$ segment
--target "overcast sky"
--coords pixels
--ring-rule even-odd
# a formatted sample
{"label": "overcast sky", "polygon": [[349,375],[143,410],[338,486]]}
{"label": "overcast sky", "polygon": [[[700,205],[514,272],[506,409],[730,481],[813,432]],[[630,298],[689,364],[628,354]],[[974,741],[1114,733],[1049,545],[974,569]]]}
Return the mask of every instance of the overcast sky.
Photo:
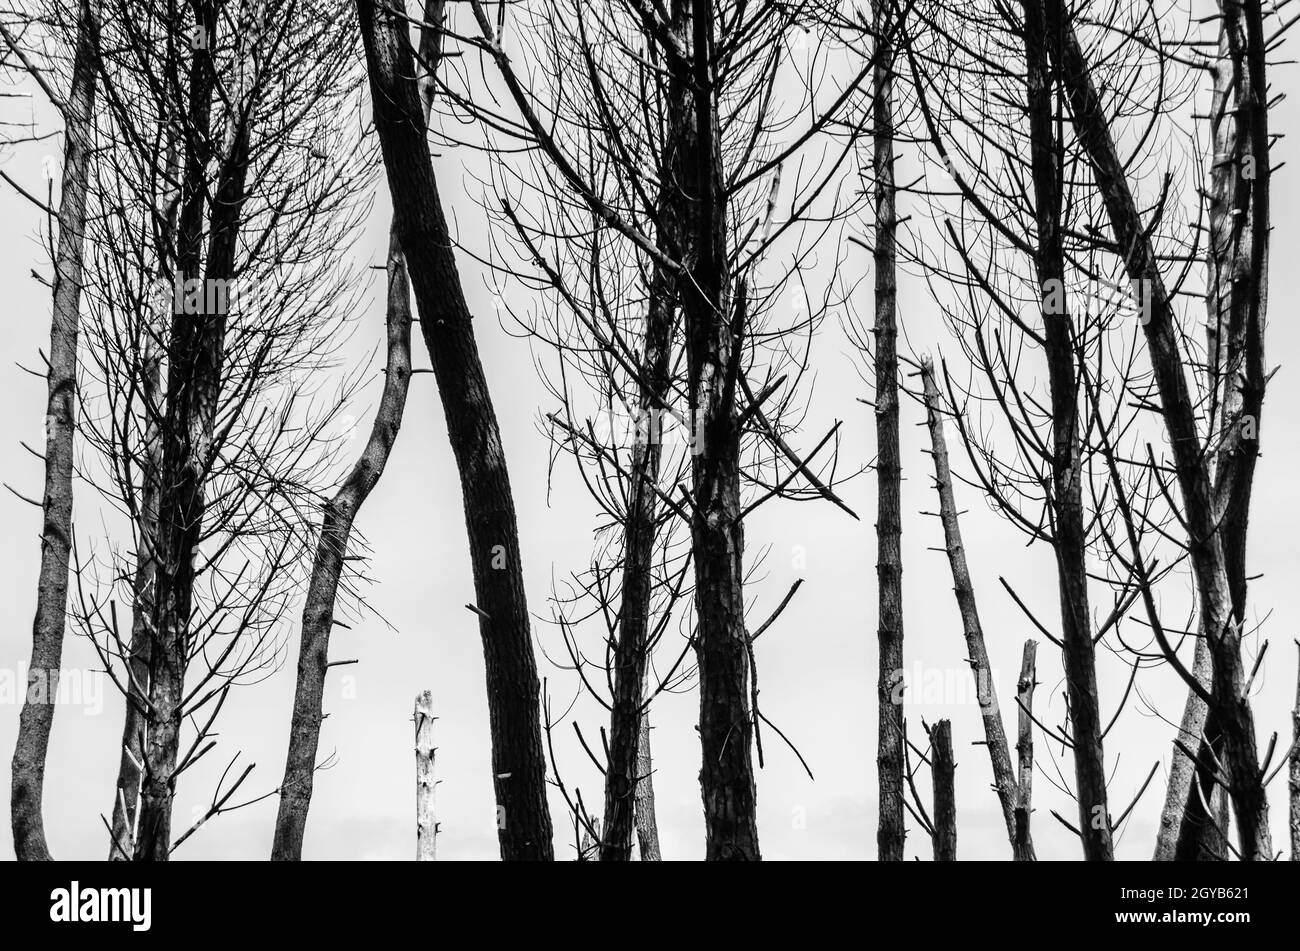
{"label": "overcast sky", "polygon": [[[386,473],[357,522],[374,548],[369,599],[378,616],[334,634],[330,657],[360,661],[329,672],[321,755],[335,753],[335,766],[317,775],[304,852],[306,858],[407,859],[414,854],[411,709],[416,693],[431,688],[437,715],[439,858],[492,858],[497,855],[482,658],[476,618],[462,606],[474,599],[457,476],[432,375],[415,375],[402,431]],[[760,842],[766,859],[870,858],[875,856],[875,483],[867,473],[841,492],[861,522],[825,503],[771,503],[745,526],[749,560],[766,551],[765,565],[745,592],[752,619],[766,618],[797,577],[806,581],[786,613],[757,646],[764,712],[796,743],[817,778],[810,780],[791,753],[770,737],[758,783]],[[1300,340],[1293,318],[1300,194],[1291,162],[1274,179],[1269,366],[1281,365],[1266,402],[1251,532],[1252,612],[1273,644],[1253,700],[1261,746],[1274,729],[1289,743],[1300,613],[1296,576],[1300,518],[1292,488],[1299,456],[1296,407],[1300,385],[1288,359]],[[959,857],[1005,858],[1009,852],[988,764],[956,610],[937,520],[914,514],[934,507],[923,412],[903,402],[905,652],[913,687],[907,710],[912,741],[924,744],[921,722],[951,716],[957,761]],[[461,268],[502,430],[516,498],[530,609],[545,619],[552,582],[586,566],[596,517],[570,463],[558,465],[548,491],[548,445],[536,426],[539,413],[553,408],[535,376],[529,343],[507,334],[494,318],[484,270],[463,256]],[[48,342],[50,295],[28,272],[50,273],[38,236],[40,213],[7,186],[0,187],[1,392],[0,478],[27,496],[40,497],[41,463],[19,444],[41,445],[45,383],[16,366],[36,367]],[[58,858],[100,858],[108,849],[101,813],[111,812],[123,706],[105,678],[102,702],[58,708],[46,778],[45,818],[51,850]],[[1056,616],[1056,570],[1046,547],[1030,548],[967,487],[958,486],[962,525],[1001,702],[1010,726],[1022,644],[1035,632],[996,581],[1004,574],[1044,619]],[[284,766],[298,637],[298,612],[290,611],[282,630],[284,670],[264,682],[234,691],[223,712],[218,749],[183,777],[175,804],[177,830],[205,808],[225,753],[258,764],[244,789],[258,795],[277,786]],[[658,818],[664,858],[693,860],[704,855],[695,692],[659,698],[651,710]],[[1172,672],[1144,672],[1140,691],[1106,741],[1113,812],[1125,807],[1154,762],[1167,763],[1173,730],[1150,710],[1178,719],[1185,694]],[[29,655],[38,561],[39,511],[7,492],[0,493],[0,598],[8,618],[0,633],[0,677],[16,678]],[[852,350],[832,320],[815,341],[816,384],[806,434],[842,419],[841,469],[861,467],[874,456],[874,424]],[[209,824],[182,847],[176,858],[267,858],[277,803],[272,798]],[[1040,858],[1077,858],[1078,841],[1048,813],[1053,808],[1073,821],[1075,806],[1052,783],[1074,775],[1068,756],[1039,736],[1033,831]],[[485,229],[463,153],[445,148],[435,166],[463,241],[481,250]],[[922,284],[906,279],[899,298],[908,341],[915,351],[959,356]],[[1117,858],[1149,858],[1163,798],[1163,767],[1117,841]],[[560,770],[589,805],[601,801],[600,776],[580,748],[566,719],[555,733]],[[1063,706],[1060,654],[1047,641],[1040,645],[1038,707],[1045,722],[1059,722]],[[42,156],[58,152],[49,140],[3,156],[5,172],[43,194]],[[382,186],[359,255],[382,264],[387,240],[387,194]],[[375,299],[346,349],[360,361],[382,341],[382,300]],[[1099,653],[1101,705],[1109,719],[1128,680],[1123,663]],[[538,656],[556,710],[566,709],[577,688],[574,676]],[[11,689],[0,706],[0,753],[11,756],[19,716]],[[80,484],[75,518],[80,538],[96,538],[97,504]],[[364,438],[379,390],[378,368],[352,413]],[[1271,786],[1274,842],[1285,841],[1285,776]],[[564,802],[552,795],[558,857],[573,857]],[[88,644],[69,636],[64,665],[85,671],[98,665]],[[1274,132],[1297,129],[1294,97],[1270,113]],[[589,702],[570,712],[595,737],[604,716]],[[552,658],[560,656],[557,633],[541,619],[534,634]],[[930,844],[909,820],[908,856],[930,857]],[[869,254],[852,245],[845,265],[869,277]],[[1274,93],[1294,82],[1294,66],[1273,71]],[[860,314],[870,313],[870,281],[854,298]],[[1292,157],[1285,138],[1274,151],[1273,164]],[[2,835],[0,857],[13,857],[10,837]],[[429,365],[417,334],[416,366]],[[1248,643],[1248,669],[1260,645]]]}

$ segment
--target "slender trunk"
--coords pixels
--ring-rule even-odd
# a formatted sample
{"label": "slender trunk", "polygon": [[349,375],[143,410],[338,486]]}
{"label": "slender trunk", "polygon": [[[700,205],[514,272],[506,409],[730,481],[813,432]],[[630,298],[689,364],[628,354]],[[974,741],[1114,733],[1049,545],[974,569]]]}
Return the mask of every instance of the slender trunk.
{"label": "slender trunk", "polygon": [[1016,847],[1018,851],[1024,849],[1032,849],[1030,826],[1032,806],[1033,752],[1033,720],[1032,716],[1033,698],[1036,686],[1036,641],[1027,640],[1023,649],[1021,670],[1018,682],[1017,697],[1019,711],[1017,751],[1018,757],[1018,786],[1015,809]]}
{"label": "slender trunk", "polygon": [[875,269],[875,410],[877,434],[877,460],[878,692],[878,778],[879,818],[877,838],[879,860],[902,861],[904,857],[904,755],[903,698],[899,688],[904,666],[902,600],[901,531],[901,491],[896,304],[896,200],[894,178],[892,91],[893,52],[890,44],[887,5],[881,0],[872,0],[872,15],[878,46],[873,74],[873,162],[875,221],[874,265]]}
{"label": "slender trunk", "polygon": [[955,764],[952,745],[950,720],[938,720],[930,732],[934,817],[933,856],[935,861],[957,861],[957,838],[955,780]]}
{"label": "slender trunk", "polygon": [[[329,666],[328,651],[343,564],[355,517],[384,472],[401,424],[409,389],[411,369],[411,312],[409,279],[395,223],[390,228],[387,268],[388,278],[386,309],[386,361],[384,386],[368,440],[352,471],[326,508],[304,609],[293,718],[271,860],[300,861],[312,793],[323,711],[324,680]],[[420,37],[420,63],[417,81],[423,120],[427,128],[434,99],[436,73],[441,57],[445,0],[426,0]]]}
{"label": "slender trunk", "polygon": [[[1233,616],[1237,626],[1245,623],[1247,587],[1246,549],[1250,507],[1266,379],[1263,345],[1267,305],[1269,163],[1264,57],[1255,54],[1264,44],[1259,4],[1221,3],[1219,55],[1215,68],[1210,123],[1212,148],[1208,205],[1207,357],[1211,376],[1211,418],[1215,417],[1214,494]],[[1228,859],[1221,823],[1202,806],[1205,799],[1221,795],[1221,787],[1204,767],[1195,771],[1202,791],[1191,788],[1192,764],[1176,749],[1156,857],[1168,859],[1173,836],[1166,832],[1165,817],[1180,818],[1174,859]],[[1195,692],[1190,690],[1184,713],[1185,727],[1200,727],[1190,738],[1180,729],[1183,743],[1196,750],[1202,763],[1212,762],[1220,753],[1220,727]],[[1203,687],[1210,688],[1209,653],[1203,632],[1197,647],[1198,677]]]}
{"label": "slender trunk", "polygon": [[967,649],[967,659],[975,679],[987,747],[994,776],[994,788],[998,797],[1015,859],[1033,861],[1035,854],[1027,825],[1022,836],[1017,831],[1016,808],[1019,789],[993,682],[992,672],[969,572],[961,535],[943,426],[941,395],[935,380],[933,366],[927,358],[922,360],[922,378],[940,506],[940,516],[945,536],[945,547],[949,561]]}
{"label": "slender trunk", "polygon": [[727,209],[713,72],[714,10],[712,2],[679,0],[674,6],[676,28],[691,56],[672,80],[674,144],[680,154],[680,253],[686,272],[681,296],[685,320],[688,397],[696,437],[692,457],[692,549],[695,567],[696,648],[699,676],[702,763],[700,778],[706,830],[706,860],[760,860],[756,813],[756,790],[752,762],[753,724],[748,686],[748,638],[744,618],[743,577],[744,530],[741,521],[739,459],[740,445],[735,400],[746,311],[745,291],[731,295],[727,248]]}
{"label": "slender trunk", "polygon": [[1048,40],[1070,102],[1072,117],[1082,145],[1088,152],[1096,183],[1107,209],[1117,245],[1130,250],[1124,259],[1128,274],[1150,305],[1143,325],[1184,506],[1189,552],[1198,588],[1203,628],[1209,641],[1213,666],[1213,711],[1224,737],[1222,761],[1234,805],[1244,860],[1271,858],[1267,799],[1258,762],[1253,714],[1245,690],[1246,678],[1240,651],[1241,629],[1234,621],[1230,588],[1218,526],[1213,489],[1197,429],[1196,411],[1188,390],[1174,314],[1154,250],[1130,188],[1086,60],[1061,0],[1045,0],[1048,12]]}
{"label": "slender trunk", "polygon": [[624,529],[624,556],[618,638],[614,653],[614,684],[605,786],[604,818],[600,857],[601,861],[627,861],[631,858],[633,830],[639,805],[640,750],[643,735],[648,748],[648,735],[642,730],[646,714],[644,697],[653,581],[652,575],[657,513],[655,485],[658,477],[662,443],[657,420],[667,394],[673,311],[667,276],[656,268],[649,297],[641,373],[643,377],[636,440],[630,467],[629,503]]}
{"label": "slender trunk", "polygon": [[[136,860],[166,861],[171,851],[171,824],[181,724],[185,715],[182,703],[188,658],[196,563],[206,507],[205,485],[211,464],[213,429],[221,393],[227,317],[224,305],[206,290],[225,285],[233,276],[248,171],[251,105],[247,98],[247,73],[255,33],[241,30],[236,81],[227,92],[231,106],[222,138],[217,186],[209,220],[210,237],[199,313],[174,313],[172,321],[159,499],[158,556],[150,665],[150,699],[146,751],[135,854]],[[192,135],[187,137],[186,195],[182,204],[179,272],[187,279],[199,273],[205,163]],[[201,131],[209,127],[212,78],[208,69],[192,79],[190,122]],[[202,14],[214,44],[218,17],[210,6]]]}
{"label": "slender trunk", "polygon": [[431,861],[436,859],[436,841],[438,830],[435,806],[435,767],[436,747],[434,743],[432,703],[431,691],[427,690],[416,697],[414,711],[415,733],[417,841],[416,860]]}
{"label": "slender trunk", "polygon": [[653,782],[649,716],[648,712],[641,717],[640,734],[637,755],[637,776],[634,817],[641,861],[662,861],[657,825]]}
{"label": "slender trunk", "polygon": [[328,653],[338,593],[349,541],[357,513],[383,474],[401,424],[409,388],[411,369],[411,314],[407,270],[395,232],[390,236],[386,314],[387,352],[383,392],[367,443],[351,472],[326,506],[304,606],[293,715],[272,851],[272,860],[300,861],[312,793],[323,713],[324,685],[329,666]]}
{"label": "slender trunk", "polygon": [[146,710],[152,637],[150,626],[153,617],[158,515],[158,475],[160,464],[160,433],[157,420],[161,376],[160,355],[151,349],[145,356],[140,385],[142,401],[147,418],[143,459],[141,463],[142,487],[137,530],[137,564],[133,587],[133,607],[130,652],[127,661],[127,690],[118,775],[111,826],[110,861],[128,861],[134,854],[136,822],[145,749],[147,722]]}
{"label": "slender trunk", "polygon": [[92,0],[81,0],[71,86],[64,107],[65,139],[58,219],[58,243],[54,265],[53,303],[47,379],[46,432],[41,554],[31,656],[12,767],[11,820],[16,858],[23,860],[50,860],[42,813],[44,775],[65,631],[69,560],[72,542],[73,462],[77,376],[77,355],[87,190],[93,138],[97,37]]}
{"label": "slender trunk", "polygon": [[1052,482],[1053,546],[1057,561],[1064,661],[1069,700],[1080,830],[1085,857],[1089,860],[1109,860],[1114,857],[1107,797],[1101,722],[1087,584],[1086,535],[1082,496],[1082,463],[1080,447],[1073,324],[1069,312],[1065,281],[1065,259],[1061,233],[1062,183],[1045,36],[1047,25],[1040,0],[1024,2],[1027,94],[1037,233],[1035,268],[1041,291],[1045,349],[1049,375],[1053,441]]}
{"label": "slender trunk", "polygon": [[503,860],[553,859],[552,825],[546,795],[545,764],[540,725],[540,687],[530,632],[513,499],[499,428],[477,347],[428,150],[416,86],[414,60],[402,11],[360,0],[357,7],[367,60],[375,119],[391,194],[395,225],[410,273],[424,338],[431,359],[460,476],[485,662],[492,741],[492,766],[498,814],[498,834]]}

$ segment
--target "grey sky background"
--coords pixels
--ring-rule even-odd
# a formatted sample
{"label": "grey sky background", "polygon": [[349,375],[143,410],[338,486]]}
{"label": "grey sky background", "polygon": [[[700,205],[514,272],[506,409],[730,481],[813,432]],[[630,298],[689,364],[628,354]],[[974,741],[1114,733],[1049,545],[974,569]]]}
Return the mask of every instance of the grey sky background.
{"label": "grey sky background", "polygon": [[[334,634],[330,657],[361,661],[329,672],[321,755],[335,753],[335,766],[317,775],[304,853],[306,858],[403,859],[414,856],[411,709],[416,693],[431,688],[437,713],[439,856],[450,860],[497,857],[483,670],[476,618],[462,606],[473,597],[459,486],[432,375],[415,376],[401,434],[386,473],[357,522],[373,548],[368,597],[378,615]],[[823,502],[768,504],[746,524],[747,561],[766,556],[745,597],[754,621],[765,619],[798,576],[805,584],[781,619],[757,646],[764,712],[797,744],[817,779],[768,731],[758,789],[761,849],[771,859],[872,858],[875,854],[875,484],[869,472],[840,492],[862,522]],[[1268,363],[1280,365],[1265,406],[1251,536],[1252,612],[1272,645],[1253,697],[1261,746],[1278,730],[1280,755],[1290,742],[1300,611],[1296,569],[1300,519],[1294,495],[1300,386],[1289,360],[1300,341],[1293,319],[1300,192],[1292,161],[1273,178],[1273,232]],[[946,560],[938,521],[915,514],[935,508],[923,411],[903,401],[904,583],[909,732],[923,746],[922,722],[951,717],[957,760],[959,857],[1009,858],[982,735]],[[529,342],[508,335],[494,316],[486,271],[464,255],[459,262],[500,421],[514,489],[539,665],[558,714],[578,690],[577,678],[546,660],[563,656],[546,604],[553,582],[587,565],[595,510],[567,458],[558,463],[548,490],[548,443],[536,428],[539,413],[553,408],[535,375]],[[41,214],[7,185],[0,187],[0,393],[0,478],[25,495],[40,498],[41,462],[20,445],[41,445],[45,383],[15,366],[35,367],[48,343],[49,291],[28,272],[50,273],[40,240]],[[101,813],[111,812],[123,703],[105,677],[101,707],[68,705],[57,710],[46,777],[45,826],[56,858],[102,858],[108,849]],[[1031,548],[968,487],[957,486],[963,529],[1004,715],[1011,727],[1021,647],[1035,632],[996,581],[1004,574],[1043,619],[1056,617],[1056,570],[1046,547]],[[182,778],[174,826],[184,828],[205,809],[220,770],[234,753],[257,764],[239,799],[276,787],[284,766],[300,619],[291,609],[281,628],[283,669],[263,682],[234,690],[222,714],[218,748]],[[704,833],[698,786],[697,695],[692,691],[659,698],[651,710],[658,818],[665,859],[701,859]],[[21,694],[11,686],[29,657],[40,527],[37,508],[1,492],[0,601],[7,608],[0,643],[0,742],[6,764],[13,749]],[[1156,760],[1168,764],[1173,727],[1185,693],[1172,671],[1143,672],[1138,692],[1106,740],[1113,812],[1123,810]],[[841,469],[859,468],[874,457],[874,422],[855,363],[860,358],[831,319],[814,343],[815,382],[804,445],[842,418]],[[1048,810],[1075,818],[1074,804],[1052,784],[1074,776],[1070,757],[1038,735],[1034,831],[1040,858],[1078,858],[1078,843]],[[180,859],[269,857],[275,797],[207,824],[176,854]],[[435,168],[462,241],[480,251],[486,248],[474,154],[443,148]],[[556,726],[555,747],[564,781],[592,807],[601,800],[600,776],[578,744],[568,720],[578,718],[590,739],[607,720],[596,704],[583,700]],[[899,297],[908,341],[915,352],[960,357],[922,283],[904,277]],[[1149,858],[1163,798],[1163,765],[1117,842],[1117,858]],[[1039,647],[1037,712],[1045,722],[1059,722],[1063,709],[1060,655],[1045,639]],[[43,195],[42,156],[60,153],[57,139],[12,150],[1,159],[10,177]],[[382,300],[375,294],[344,353],[359,362],[382,342]],[[387,239],[387,190],[381,183],[365,239],[354,250],[369,263],[383,263]],[[1125,664],[1102,651],[1099,673],[1103,710],[1110,716],[1127,681]],[[75,517],[80,539],[96,537],[100,502],[79,483]],[[380,384],[377,363],[352,411],[362,445]],[[558,857],[573,858],[571,829],[563,800],[552,794]],[[1287,786],[1283,775],[1270,787],[1275,842],[1284,842]],[[90,645],[69,636],[64,666],[85,671],[99,666]],[[1297,129],[1297,101],[1287,98],[1271,113],[1274,132]],[[930,857],[930,842],[909,821],[908,856]],[[850,245],[844,266],[869,278],[869,254]],[[1295,67],[1273,70],[1274,93],[1292,88]],[[858,314],[870,315],[870,280],[853,297]],[[1292,158],[1286,137],[1274,149],[1273,164]],[[8,834],[0,836],[0,857],[13,858]],[[429,365],[417,333],[415,366]],[[1263,640],[1248,641],[1248,668]],[[921,214],[907,227],[932,228]],[[527,306],[516,287],[510,304]]]}

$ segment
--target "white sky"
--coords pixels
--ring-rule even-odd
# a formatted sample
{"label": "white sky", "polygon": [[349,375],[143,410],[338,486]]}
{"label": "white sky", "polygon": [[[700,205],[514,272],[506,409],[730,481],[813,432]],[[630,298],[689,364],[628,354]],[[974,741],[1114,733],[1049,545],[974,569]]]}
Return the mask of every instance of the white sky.
{"label": "white sky", "polygon": [[[411,710],[416,693],[431,688],[437,713],[439,855],[449,859],[496,857],[482,658],[475,617],[462,606],[473,598],[458,482],[431,374],[414,380],[402,432],[384,478],[358,522],[373,546],[371,604],[394,628],[374,618],[334,634],[331,658],[361,661],[329,673],[321,755],[337,752],[337,766],[317,775],[305,849],[306,858],[408,859],[414,853]],[[817,779],[815,783],[768,730],[766,767],[758,776],[760,839],[765,858],[867,858],[875,856],[875,485],[868,473],[840,493],[864,519],[857,523],[827,503],[769,504],[746,526],[749,559],[770,546],[765,570],[745,594],[754,619],[764,619],[798,576],[803,590],[757,648],[764,711],[800,748]],[[1276,729],[1281,753],[1290,740],[1300,609],[1295,583],[1300,516],[1294,503],[1296,378],[1286,361],[1300,339],[1292,318],[1300,191],[1290,163],[1274,179],[1269,363],[1283,364],[1270,389],[1261,431],[1264,453],[1256,486],[1251,537],[1252,611],[1273,643],[1253,699],[1261,746]],[[947,565],[938,521],[913,514],[935,508],[922,412],[903,403],[905,629],[907,668],[961,685],[955,703],[909,702],[910,736],[923,746],[920,721],[951,716],[957,757],[959,855],[963,858],[1007,858],[1007,845],[982,739]],[[547,500],[547,444],[535,427],[538,411],[552,408],[536,379],[527,343],[507,335],[493,318],[483,270],[462,257],[461,268],[499,418],[516,495],[530,608],[545,616],[551,581],[587,564],[593,507],[565,461]],[[50,272],[36,235],[40,214],[7,186],[0,189],[0,286],[5,288],[0,334],[0,385],[9,409],[0,416],[0,478],[27,496],[40,495],[41,463],[18,444],[41,445],[45,384],[15,365],[36,366],[48,343],[49,293],[28,271]],[[56,713],[46,781],[45,821],[52,851],[59,858],[102,858],[108,841],[100,816],[111,809],[123,704],[108,683],[101,713],[63,706]],[[1021,536],[989,512],[972,490],[958,486],[965,538],[1004,715],[1014,733],[1014,688],[1023,641],[1034,633],[996,581],[1004,574],[1044,619],[1056,616],[1056,574],[1047,548],[1025,549]],[[257,795],[276,787],[283,771],[298,637],[296,612],[285,629],[285,669],[262,684],[234,691],[222,715],[219,747],[180,783],[174,826],[179,830],[206,806],[217,773],[236,749],[257,765],[244,790]],[[664,696],[652,710],[659,826],[666,859],[702,858],[703,826],[698,785],[697,696]],[[14,676],[29,655],[38,555],[39,511],[1,492],[0,601],[10,607],[0,638],[0,677]],[[843,418],[842,469],[858,467],[873,457],[874,427],[852,351],[832,321],[815,343],[816,383],[807,434]],[[1133,702],[1106,741],[1113,813],[1123,809],[1156,759],[1167,761],[1173,729]],[[266,858],[277,804],[269,800],[211,823],[184,845],[177,858]],[[1072,764],[1039,735],[1034,830],[1040,858],[1076,858],[1079,845],[1047,810],[1075,819],[1075,806],[1046,779],[1073,775]],[[482,216],[470,197],[478,188],[456,150],[444,149],[436,167],[464,240],[481,249]],[[902,318],[915,349],[958,356],[921,284],[903,281]],[[1117,842],[1118,858],[1149,858],[1163,797],[1163,768]],[[564,778],[594,810],[601,799],[600,776],[580,748],[566,719],[554,737]],[[1039,647],[1039,716],[1059,723],[1062,686],[1059,653],[1045,641]],[[3,156],[3,169],[26,187],[43,191],[41,156],[58,150],[52,140]],[[1177,720],[1185,694],[1172,672],[1143,673],[1140,689],[1165,716]],[[385,187],[357,253],[382,264],[388,228]],[[1102,653],[1099,674],[1103,710],[1112,713],[1126,684],[1125,666]],[[375,301],[347,347],[360,360],[382,339],[382,301]],[[557,711],[568,707],[576,679],[540,660]],[[1286,786],[1282,775],[1271,788],[1275,846],[1285,843]],[[19,706],[0,702],[0,752],[12,755]],[[558,857],[573,857],[563,801],[552,796]],[[90,646],[70,636],[64,661],[71,670],[97,666]],[[96,523],[90,492],[81,486],[75,515],[82,535]],[[379,387],[377,372],[354,413],[364,436]],[[1271,113],[1274,131],[1298,128],[1294,97]],[[596,738],[604,716],[590,703],[575,708],[588,738]],[[912,826],[907,853],[929,858],[929,842]],[[560,642],[551,627],[539,622],[534,631],[554,657]],[[1274,93],[1294,83],[1294,66],[1273,70]],[[868,253],[853,246],[845,264],[868,274]],[[859,313],[870,313],[870,281],[855,297]],[[798,545],[806,552],[806,568],[792,567]],[[2,835],[0,857],[12,857],[9,835]],[[416,366],[428,366],[417,334]],[[1272,161],[1290,158],[1283,138]],[[921,682],[913,699],[931,700]]]}

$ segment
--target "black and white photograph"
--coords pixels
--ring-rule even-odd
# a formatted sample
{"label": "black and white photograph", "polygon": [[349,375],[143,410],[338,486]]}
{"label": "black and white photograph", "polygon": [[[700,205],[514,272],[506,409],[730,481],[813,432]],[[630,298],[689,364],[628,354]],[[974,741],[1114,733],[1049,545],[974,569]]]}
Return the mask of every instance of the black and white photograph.
{"label": "black and white photograph", "polygon": [[[807,940],[823,947],[860,908],[920,900],[957,937],[994,902],[1028,928],[1228,942],[1290,924],[1297,879],[1252,864],[1300,861],[1300,388],[1292,362],[1300,207],[1292,0],[11,0],[0,2],[0,413],[0,743],[9,764],[0,910],[43,933],[248,934],[251,927],[194,917],[193,893],[244,883],[249,917],[346,899],[392,925],[484,889],[526,892],[548,919],[597,907],[626,924],[683,901],[732,941],[726,914],[763,922],[782,905],[822,902]],[[672,863],[661,870],[508,872],[499,863]],[[719,871],[697,863],[765,862],[767,871]]]}

